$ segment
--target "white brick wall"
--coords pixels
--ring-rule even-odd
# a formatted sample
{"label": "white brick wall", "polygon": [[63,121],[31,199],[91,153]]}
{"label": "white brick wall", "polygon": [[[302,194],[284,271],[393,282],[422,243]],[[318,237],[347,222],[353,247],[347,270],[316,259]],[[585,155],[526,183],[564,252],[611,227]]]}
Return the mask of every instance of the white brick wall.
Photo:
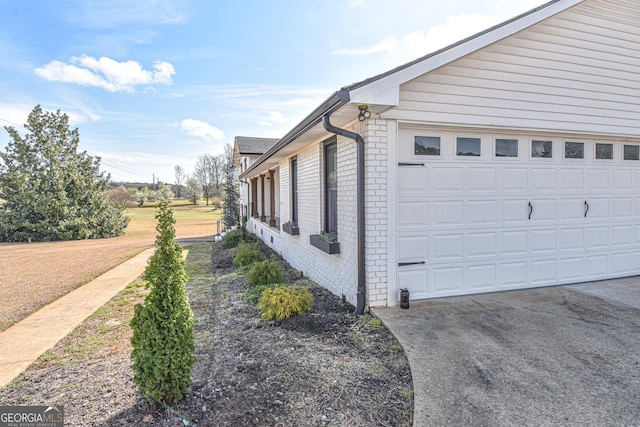
{"label": "white brick wall", "polygon": [[[351,139],[338,137],[338,239],[340,243],[340,254],[329,255],[309,244],[309,236],[322,231],[324,222],[323,144],[317,142],[297,154],[298,162],[298,206],[300,235],[294,237],[280,230],[274,237],[273,230],[253,221],[250,229],[276,250],[294,267],[338,296],[344,295],[350,303],[355,305],[357,288],[356,143]],[[387,306],[387,194],[387,125],[385,120],[370,119],[364,122],[357,122],[350,130],[360,133],[365,140],[365,253],[367,294],[366,303],[370,306]],[[280,176],[280,218],[282,224],[290,219],[290,159],[285,159],[279,164]]]}

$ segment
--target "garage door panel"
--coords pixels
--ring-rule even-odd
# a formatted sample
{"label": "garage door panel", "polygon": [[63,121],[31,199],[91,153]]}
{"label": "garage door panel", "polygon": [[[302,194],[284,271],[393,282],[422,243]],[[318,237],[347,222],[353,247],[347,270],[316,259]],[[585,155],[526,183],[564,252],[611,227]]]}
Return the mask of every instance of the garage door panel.
{"label": "garage door panel", "polygon": [[587,214],[588,220],[601,219],[610,219],[610,212],[609,205],[610,207],[610,202],[609,198],[590,198],[587,200],[589,207]]}
{"label": "garage door panel", "polygon": [[467,189],[471,192],[495,192],[497,187],[496,182],[496,172],[495,168],[468,168],[466,175]]}
{"label": "garage door panel", "polygon": [[546,168],[532,168],[529,170],[530,174],[530,178],[531,186],[530,190],[535,191],[555,191],[557,186],[557,173],[556,169]]}
{"label": "garage door panel", "polygon": [[442,234],[440,235],[434,235],[432,240],[433,244],[433,248],[431,252],[434,254],[433,259],[437,261],[461,260],[464,256],[463,247],[463,234]]}
{"label": "garage door panel", "polygon": [[500,187],[502,191],[522,193],[528,189],[527,172],[526,168],[502,168],[500,174]]}
{"label": "garage door panel", "polygon": [[503,200],[499,201],[501,216],[499,221],[503,224],[526,224],[530,220],[528,219],[529,211],[528,200],[524,199],[520,199],[516,200]]}
{"label": "garage door panel", "polygon": [[449,194],[453,192],[461,192],[463,189],[463,167],[433,167],[431,181],[433,185],[432,191],[437,192],[445,192]]}
{"label": "garage door panel", "polygon": [[406,167],[398,167],[398,175],[399,195],[418,192],[423,193],[427,192],[428,188],[427,187],[428,179],[427,181],[428,168]]}
{"label": "garage door panel", "polygon": [[522,261],[520,262],[502,263],[499,265],[501,276],[501,286],[509,289],[526,287],[527,283],[527,262]]}
{"label": "garage door panel", "polygon": [[632,188],[632,179],[633,175],[631,169],[614,169],[611,171],[612,179],[612,191],[623,190],[628,190]]}
{"label": "garage door panel", "polygon": [[531,222],[553,222],[557,221],[558,216],[557,201],[556,199],[535,199],[531,201],[532,208],[531,217]]}
{"label": "garage door panel", "polygon": [[489,290],[496,287],[496,268],[495,264],[491,264],[487,265],[470,265],[468,268],[468,285],[467,289],[472,291]]}
{"label": "garage door panel", "polygon": [[611,204],[612,208],[612,218],[631,218],[633,215],[633,199],[630,197],[614,197]]}
{"label": "garage door panel", "polygon": [[587,191],[607,191],[610,189],[609,182],[609,169],[588,169],[585,171],[586,175],[587,187]]}
{"label": "garage door panel", "polygon": [[428,204],[425,200],[424,202],[399,202],[398,217],[398,222],[401,227],[413,228],[423,226],[428,226]]}
{"label": "garage door panel", "polygon": [[462,293],[463,289],[463,268],[460,266],[447,267],[433,268],[433,287],[434,295],[449,295]]}
{"label": "garage door panel", "polygon": [[501,246],[501,255],[506,256],[522,256],[527,254],[528,250],[528,231],[502,231],[500,240]]}
{"label": "garage door panel", "polygon": [[470,258],[495,257],[497,254],[497,233],[493,232],[481,232],[477,233],[470,233],[466,235],[468,251],[467,256]]}
{"label": "garage door panel", "polygon": [[631,263],[631,253],[617,253],[609,255],[609,271],[610,275],[617,276],[628,274],[632,272]]}
{"label": "garage door panel", "polygon": [[632,244],[633,236],[633,227],[630,225],[614,225],[610,227],[611,231],[611,246],[616,247],[620,247],[629,246]]}
{"label": "garage door panel", "polygon": [[603,278],[607,277],[608,269],[608,255],[596,255],[586,257],[585,271],[587,280],[594,280]]}
{"label": "garage door panel", "polygon": [[563,258],[559,260],[560,277],[560,281],[565,283],[574,281],[579,280],[584,276],[583,267],[584,263],[582,257],[576,257],[572,258]]}
{"label": "garage door panel", "polygon": [[581,228],[563,228],[559,230],[559,249],[562,251],[584,251],[584,228],[580,227]]}
{"label": "garage door panel", "polygon": [[434,201],[432,204],[434,212],[433,216],[434,220],[433,225],[437,227],[440,226],[457,226],[461,227],[463,224],[463,219],[464,205],[463,201]]}
{"label": "garage door panel", "polygon": [[535,260],[529,262],[529,267],[530,283],[535,286],[549,285],[555,283],[557,279],[556,272],[556,259],[546,259],[544,260]]}
{"label": "garage door panel", "polygon": [[398,238],[398,262],[417,262],[426,261],[429,259],[428,254],[428,236],[403,236]]}
{"label": "garage door panel", "polygon": [[580,191],[584,190],[585,183],[584,180],[584,173],[583,169],[560,169],[560,191]]}
{"label": "garage door panel", "polygon": [[400,289],[405,288],[409,289],[411,297],[417,299],[426,298],[432,295],[432,292],[429,292],[428,287],[428,270],[423,269],[421,270],[400,271],[398,274],[398,285]]}
{"label": "garage door panel", "polygon": [[585,237],[586,239],[586,248],[590,250],[606,249],[609,245],[609,227],[605,226],[592,226],[587,228]]}
{"label": "garage door panel", "polygon": [[532,230],[530,233],[531,237],[530,239],[531,243],[530,252],[533,253],[543,253],[554,252],[556,251],[557,235],[556,229],[544,229],[542,230]]}
{"label": "garage door panel", "polygon": [[584,219],[585,207],[584,203],[585,199],[568,198],[564,200],[564,198],[559,200],[560,206],[560,219],[567,221],[580,221]]}
{"label": "garage door panel", "polygon": [[497,205],[495,200],[471,200],[466,203],[466,211],[467,223],[470,225],[491,225],[497,223]]}

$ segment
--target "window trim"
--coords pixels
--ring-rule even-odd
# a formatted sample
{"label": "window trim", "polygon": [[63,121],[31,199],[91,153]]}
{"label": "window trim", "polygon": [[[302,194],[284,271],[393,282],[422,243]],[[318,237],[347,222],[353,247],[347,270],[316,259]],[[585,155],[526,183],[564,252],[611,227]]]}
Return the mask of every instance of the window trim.
{"label": "window trim", "polygon": [[[338,172],[337,157],[338,151],[337,149],[337,137],[333,137],[323,142],[324,166],[323,170],[324,192],[324,232],[336,238],[338,234],[338,182]],[[329,159],[329,152],[335,150],[335,164],[333,165],[335,176],[335,189],[330,188],[329,173],[330,160]],[[335,201],[333,204],[330,198],[333,191],[335,191]]]}
{"label": "window trim", "polygon": [[290,160],[290,220],[294,225],[298,225],[298,216],[299,212],[298,203],[298,165],[297,156],[293,156]]}

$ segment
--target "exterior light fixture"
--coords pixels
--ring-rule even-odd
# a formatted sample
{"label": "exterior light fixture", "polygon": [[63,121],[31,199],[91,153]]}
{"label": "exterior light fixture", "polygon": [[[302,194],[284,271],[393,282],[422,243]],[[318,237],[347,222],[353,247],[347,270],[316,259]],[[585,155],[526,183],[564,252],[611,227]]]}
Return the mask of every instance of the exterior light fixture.
{"label": "exterior light fixture", "polygon": [[358,107],[360,111],[358,115],[358,119],[359,121],[363,121],[371,117],[371,113],[368,109],[368,105],[359,105]]}

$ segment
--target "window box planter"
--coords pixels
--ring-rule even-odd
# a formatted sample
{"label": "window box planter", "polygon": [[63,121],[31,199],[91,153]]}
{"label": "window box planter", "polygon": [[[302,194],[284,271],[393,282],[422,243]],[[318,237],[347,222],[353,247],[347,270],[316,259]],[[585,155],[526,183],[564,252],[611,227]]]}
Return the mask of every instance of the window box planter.
{"label": "window box planter", "polygon": [[299,228],[297,225],[289,223],[285,223],[283,224],[282,225],[282,230],[287,233],[291,235],[299,235]]}
{"label": "window box planter", "polygon": [[338,240],[329,240],[325,237],[320,235],[310,235],[310,244],[328,254],[340,254],[340,248]]}

